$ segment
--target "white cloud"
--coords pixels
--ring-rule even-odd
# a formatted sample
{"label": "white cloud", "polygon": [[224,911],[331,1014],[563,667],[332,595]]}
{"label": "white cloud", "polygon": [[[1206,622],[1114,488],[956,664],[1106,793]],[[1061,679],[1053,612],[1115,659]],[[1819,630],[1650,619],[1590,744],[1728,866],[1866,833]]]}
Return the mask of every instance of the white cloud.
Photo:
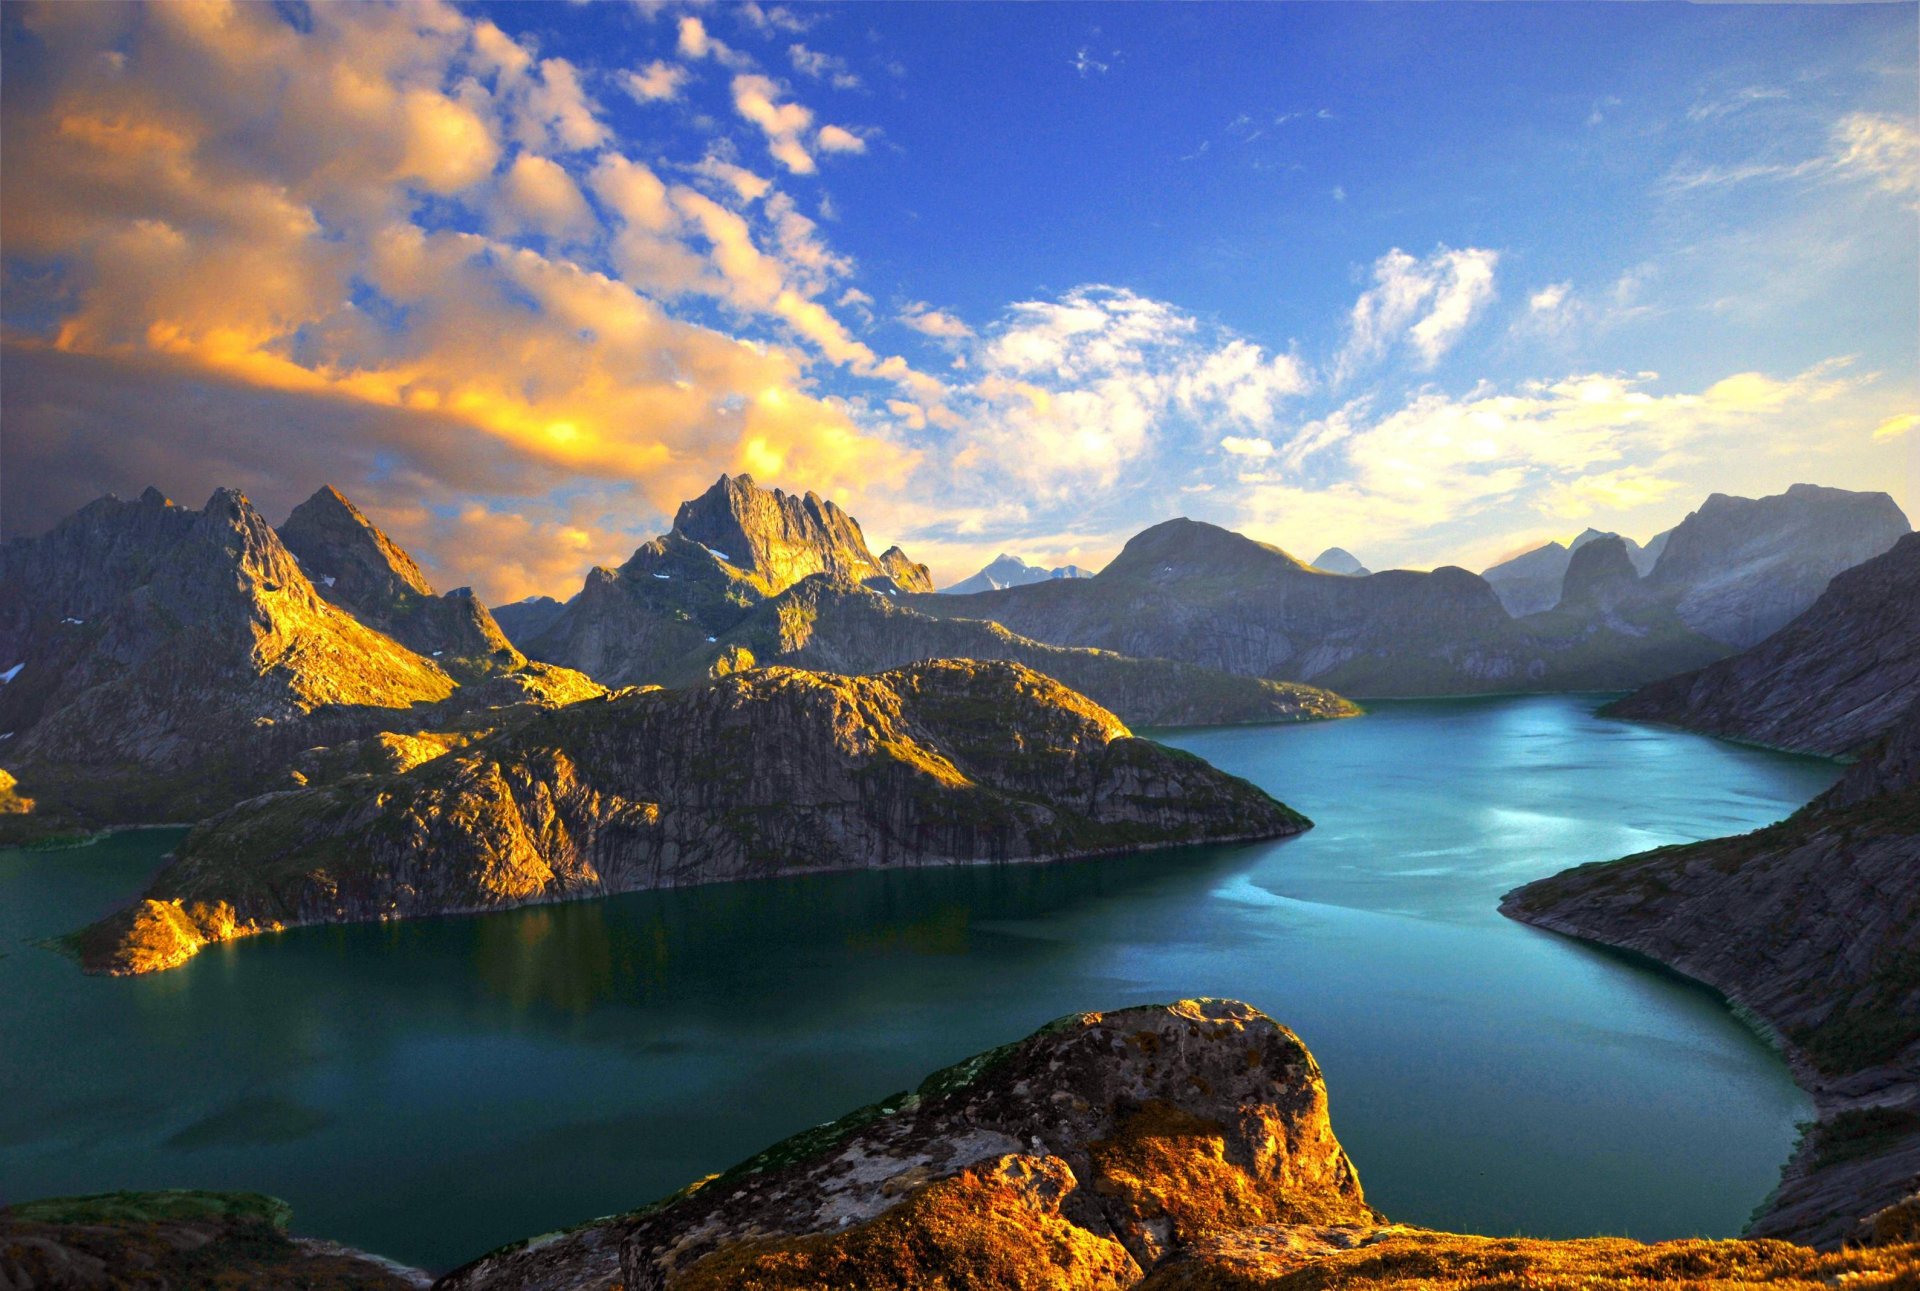
{"label": "white cloud", "polygon": [[1856,111],[1841,119],[1833,129],[1834,154],[1832,163],[1842,174],[1856,174],[1868,179],[1887,192],[1908,195],[1920,194],[1920,133],[1910,124],[1890,116]]}
{"label": "white cloud", "polygon": [[1449,249],[1442,247],[1423,261],[1395,247],[1372,267],[1375,284],[1357,300],[1350,313],[1347,343],[1335,363],[1336,375],[1343,380],[1387,354],[1397,343],[1411,344],[1423,366],[1430,369],[1451,348],[1494,295],[1494,276],[1500,253],[1482,248]]}
{"label": "white cloud", "polygon": [[797,102],[781,102],[781,89],[769,78],[756,74],[740,74],[732,79],[732,94],[735,107],[740,116],[760,128],[766,137],[770,154],[788,170],[798,174],[812,174],[816,169],[815,163],[802,142],[802,138],[814,118],[810,110]]}
{"label": "white cloud", "polygon": [[829,124],[820,128],[815,139],[816,146],[822,151],[840,153],[864,153],[867,148],[866,139],[838,125]]}
{"label": "white cloud", "polygon": [[798,42],[788,46],[789,59],[796,71],[816,79],[826,79],[835,89],[857,89],[861,83],[859,76],[853,72],[844,58],[812,49]]}
{"label": "white cloud", "polygon": [[948,340],[958,340],[973,337],[973,330],[955,315],[920,302],[915,302],[907,305],[900,313],[899,320],[907,326],[928,336]]}
{"label": "white cloud", "polygon": [[639,71],[628,70],[623,73],[621,79],[624,86],[637,101],[645,103],[677,99],[689,76],[686,68],[657,59]]}
{"label": "white cloud", "polygon": [[572,241],[587,237],[595,228],[595,220],[577,185],[563,168],[549,158],[522,152],[501,180],[501,195],[506,231],[535,231],[560,240]]}
{"label": "white cloud", "polygon": [[1231,455],[1255,458],[1270,457],[1275,451],[1272,442],[1263,438],[1232,436],[1225,436],[1220,442],[1221,449]]}

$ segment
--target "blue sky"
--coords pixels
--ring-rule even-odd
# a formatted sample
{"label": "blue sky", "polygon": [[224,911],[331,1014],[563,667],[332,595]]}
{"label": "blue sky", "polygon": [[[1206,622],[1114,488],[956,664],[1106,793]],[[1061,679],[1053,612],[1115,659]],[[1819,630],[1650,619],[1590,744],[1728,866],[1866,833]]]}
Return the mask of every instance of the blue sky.
{"label": "blue sky", "polygon": [[1920,152],[1915,5],[605,5],[8,7],[4,20],[3,292],[7,532],[30,532],[90,495],[156,484],[188,501],[236,482],[275,516],[326,479],[362,501],[448,583],[471,583],[493,598],[572,590],[588,564],[617,561],[722,469],[830,495],[951,581],[1003,550],[1097,566],[1137,529],[1179,513],[1217,521],[1310,556],[1338,543],[1374,565],[1484,564],[1519,547],[1595,525],[1646,538],[1716,491],[1764,494],[1803,478],[1920,501]]}

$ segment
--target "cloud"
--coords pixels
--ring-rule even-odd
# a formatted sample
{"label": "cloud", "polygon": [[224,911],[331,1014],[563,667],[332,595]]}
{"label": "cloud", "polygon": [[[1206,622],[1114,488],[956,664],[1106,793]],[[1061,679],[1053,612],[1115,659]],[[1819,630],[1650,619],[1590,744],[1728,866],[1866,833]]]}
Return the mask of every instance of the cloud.
{"label": "cloud", "polygon": [[1082,45],[1069,62],[1083,80],[1091,73],[1104,74],[1110,71],[1110,64],[1094,57],[1088,47]]}
{"label": "cloud", "polygon": [[1856,111],[1844,117],[1833,128],[1833,166],[1842,173],[1864,177],[1885,191],[1910,196],[1920,193],[1920,133],[1910,124],[1890,116]]}
{"label": "cloud", "polygon": [[1374,285],[1357,300],[1350,313],[1347,343],[1335,363],[1337,378],[1347,379],[1403,342],[1412,346],[1422,366],[1432,369],[1494,296],[1494,278],[1499,252],[1478,248],[1451,250],[1443,246],[1423,261],[1397,248],[1374,262]]}
{"label": "cloud", "polygon": [[631,95],[642,104],[677,99],[690,76],[686,68],[660,60],[655,60],[639,71],[627,70],[621,74],[621,82]]}
{"label": "cloud", "polygon": [[1110,488],[1128,472],[1151,479],[1164,453],[1214,444],[1224,434],[1262,433],[1275,428],[1284,403],[1309,387],[1301,366],[1290,354],[1274,354],[1168,304],[1113,286],[1083,286],[1055,300],[1026,301],[1009,308],[1001,322],[974,344],[968,358],[976,379],[957,409],[964,421],[953,463],[963,473],[1040,500],[1065,498],[1088,488]]}
{"label": "cloud", "polygon": [[1255,458],[1262,458],[1270,456],[1274,453],[1274,445],[1267,439],[1233,436],[1225,436],[1220,442],[1221,449],[1231,455]]}
{"label": "cloud", "polygon": [[740,116],[760,128],[766,137],[770,154],[788,170],[797,174],[813,174],[817,166],[801,140],[813,120],[811,111],[797,102],[780,102],[781,90],[771,79],[757,74],[740,74],[732,79],[733,104]]}
{"label": "cloud", "polygon": [[534,231],[562,241],[575,241],[588,235],[597,225],[577,185],[564,169],[552,160],[530,153],[520,154],[501,180],[501,213],[507,217],[502,223],[507,232]]}
{"label": "cloud", "polygon": [[[818,391],[816,365],[839,364],[889,388],[940,386],[899,361],[880,359],[814,299],[852,269],[786,197],[740,170],[699,172],[754,213],[737,212],[617,151],[577,70],[448,5],[313,7],[299,26],[274,7],[22,7],[16,20],[41,46],[33,66],[9,67],[0,222],[10,273],[24,256],[45,267],[48,316],[7,339],[7,521],[20,526],[52,479],[135,491],[150,481],[188,497],[228,481],[281,501],[305,496],[324,478],[395,513],[404,497],[442,519],[417,525],[424,560],[495,597],[632,542],[626,524],[651,521],[725,469],[753,469],[856,501],[865,490],[898,487],[918,460],[890,423],[856,420],[856,406]],[[720,299],[744,335],[674,316],[668,304],[690,294]],[[512,533],[555,546],[553,558],[488,548]],[[112,448],[137,421],[140,444]]]}
{"label": "cloud", "polygon": [[861,85],[861,78],[852,71],[844,58],[810,49],[802,43],[792,43],[788,48],[789,59],[796,71],[816,79],[826,79],[836,89],[855,89]]}
{"label": "cloud", "polygon": [[1899,438],[1920,427],[1920,414],[1906,413],[1892,416],[1883,420],[1874,429],[1870,437],[1875,441],[1887,441]]}
{"label": "cloud", "polygon": [[822,151],[841,153],[864,153],[867,147],[866,139],[838,125],[829,124],[820,128],[815,139],[816,146]]}
{"label": "cloud", "polygon": [[931,337],[947,340],[958,340],[973,337],[973,330],[956,316],[948,312],[936,309],[924,303],[916,302],[906,306],[899,315],[899,321],[916,331]]}

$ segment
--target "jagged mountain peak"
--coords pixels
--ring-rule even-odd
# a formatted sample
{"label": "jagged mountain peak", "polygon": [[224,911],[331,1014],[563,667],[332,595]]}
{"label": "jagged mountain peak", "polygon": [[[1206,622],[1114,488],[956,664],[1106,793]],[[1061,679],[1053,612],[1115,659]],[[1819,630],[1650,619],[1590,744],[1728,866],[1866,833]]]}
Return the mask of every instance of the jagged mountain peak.
{"label": "jagged mountain peak", "polygon": [[[719,559],[747,573],[768,596],[813,573],[825,572],[857,582],[877,576],[892,576],[871,552],[858,522],[835,503],[810,491],[801,496],[758,486],[749,475],[723,475],[702,495],[681,504],[676,513],[671,534],[700,544]],[[912,565],[902,553],[894,562],[905,571]]]}
{"label": "jagged mountain peak", "polygon": [[309,571],[318,578],[336,580],[326,586],[338,589],[343,579],[349,586],[339,594],[345,598],[369,592],[391,596],[403,587],[424,596],[433,596],[433,589],[414,559],[395,543],[337,488],[326,484],[293,510],[280,529],[281,537]]}

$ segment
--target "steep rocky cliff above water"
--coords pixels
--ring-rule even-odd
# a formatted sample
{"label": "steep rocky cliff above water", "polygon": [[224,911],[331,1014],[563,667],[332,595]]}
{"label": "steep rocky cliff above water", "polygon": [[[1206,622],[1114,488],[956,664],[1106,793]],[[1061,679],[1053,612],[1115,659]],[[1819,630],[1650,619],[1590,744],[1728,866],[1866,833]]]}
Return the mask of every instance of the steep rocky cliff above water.
{"label": "steep rocky cliff above water", "polygon": [[825,870],[1053,859],[1179,844],[1286,836],[1309,823],[1259,790],[1188,755],[1132,737],[1117,718],[1085,698],[1018,664],[936,660],[866,678],[764,668],[680,691],[632,691],[539,714],[405,771],[347,778],[327,787],[272,794],[244,803],[196,828],[141,901],[86,931],[77,941],[88,968],[123,974],[180,964],[207,943],[288,925],[395,918],[486,909],[652,888]]}

